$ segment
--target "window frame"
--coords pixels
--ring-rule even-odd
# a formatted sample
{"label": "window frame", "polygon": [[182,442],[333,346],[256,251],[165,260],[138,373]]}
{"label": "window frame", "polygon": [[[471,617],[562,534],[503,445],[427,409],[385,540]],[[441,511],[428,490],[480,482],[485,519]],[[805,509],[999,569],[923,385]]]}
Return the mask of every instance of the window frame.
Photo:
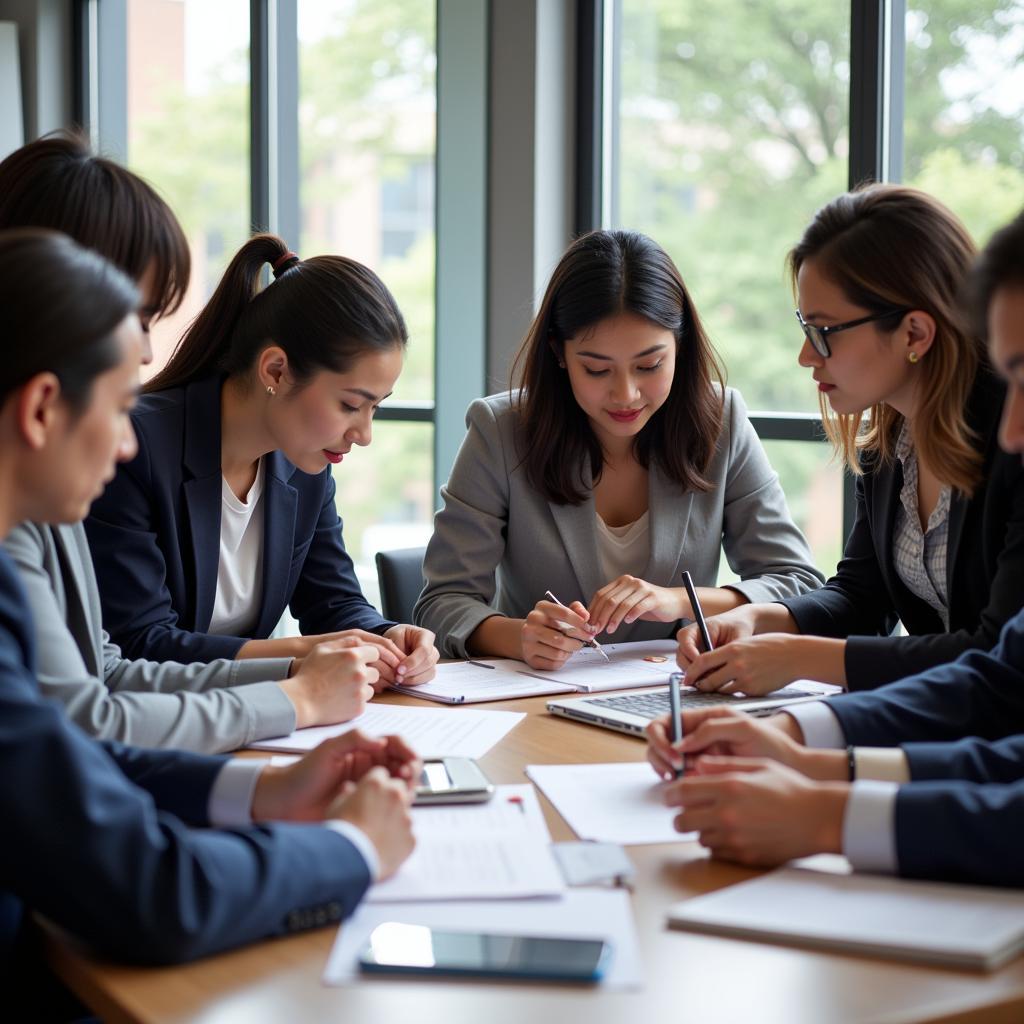
{"label": "window frame", "polygon": [[[867,181],[898,181],[901,173],[903,132],[905,0],[851,0],[850,111],[848,182],[850,189]],[[606,107],[617,108],[621,81],[615,35],[620,31],[622,0],[577,0],[578,61],[577,66],[577,233],[581,233],[614,224],[613,209],[617,169],[613,158],[609,166],[607,151],[614,148],[616,126]],[[749,417],[761,441],[826,442],[820,415],[770,411],[753,411]],[[855,477],[846,469],[843,486],[843,538],[849,538],[856,514]]]}

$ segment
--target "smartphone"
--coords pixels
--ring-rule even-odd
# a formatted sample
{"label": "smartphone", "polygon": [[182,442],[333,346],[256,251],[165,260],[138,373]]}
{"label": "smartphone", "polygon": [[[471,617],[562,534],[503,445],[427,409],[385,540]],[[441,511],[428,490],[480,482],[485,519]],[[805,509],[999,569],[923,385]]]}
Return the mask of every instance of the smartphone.
{"label": "smartphone", "polygon": [[389,922],[376,926],[359,957],[359,965],[363,972],[539,980],[557,982],[593,983],[602,979],[611,956],[611,945],[603,940],[493,934],[432,929],[427,926]]}
{"label": "smartphone", "polygon": [[494,787],[475,761],[469,758],[447,757],[426,760],[416,789],[415,804],[433,804],[487,802],[493,796]]}

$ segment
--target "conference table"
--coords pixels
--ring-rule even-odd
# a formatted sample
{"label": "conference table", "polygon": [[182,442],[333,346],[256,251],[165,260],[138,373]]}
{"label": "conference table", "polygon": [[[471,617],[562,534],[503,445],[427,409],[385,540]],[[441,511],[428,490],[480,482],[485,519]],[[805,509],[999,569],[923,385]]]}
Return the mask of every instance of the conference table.
{"label": "conference table", "polygon": [[[697,842],[629,847],[637,871],[633,904],[645,975],[643,989],[635,992],[613,992],[562,985],[384,978],[363,979],[343,989],[322,986],[321,975],[337,929],[332,927],[274,940],[174,968],[125,967],[98,959],[50,927],[44,928],[49,961],[68,986],[105,1022],[252,1024],[338,1020],[359,1024],[469,1024],[660,1024],[666,1020],[707,1024],[829,1024],[833,1022],[1024,1022],[1024,956],[991,974],[910,965],[866,957],[826,953],[674,931],[664,925],[666,907],[679,900],[754,877],[758,872],[710,860]],[[518,711],[528,716],[479,762],[495,783],[524,783],[527,764],[630,762],[644,758],[644,745],[639,739],[552,717],[545,711],[545,697],[473,706]],[[576,838],[552,806],[540,797],[554,841]],[[391,694],[378,698],[390,703],[428,705],[412,698]]]}

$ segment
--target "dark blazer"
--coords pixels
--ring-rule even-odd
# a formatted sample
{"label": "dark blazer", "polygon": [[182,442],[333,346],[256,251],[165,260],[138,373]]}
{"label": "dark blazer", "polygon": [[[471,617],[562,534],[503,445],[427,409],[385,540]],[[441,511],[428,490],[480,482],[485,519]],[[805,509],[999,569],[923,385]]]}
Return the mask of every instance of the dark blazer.
{"label": "dark blazer", "polygon": [[[1004,623],[1024,605],[1024,473],[1019,455],[1009,455],[999,450],[997,436],[1005,386],[987,370],[981,370],[968,401],[968,424],[977,433],[984,457],[983,478],[970,499],[954,494],[950,506],[947,569],[950,632],[945,632],[940,615],[903,585],[896,573],[892,552],[895,520],[903,484],[902,467],[898,460],[884,466],[866,459],[864,475],[857,480],[857,512],[854,527],[835,575],[821,589],[779,601],[791,611],[802,634],[848,638],[845,656],[847,683],[851,690],[871,688],[953,660],[966,649],[993,647]],[[899,619],[910,636],[889,636]]]}
{"label": "dark blazer", "polygon": [[[991,742],[1024,734],[1024,609],[1004,626],[997,645],[990,651],[969,650],[953,663],[942,665],[872,692],[839,695],[829,700],[828,706],[838,719],[847,742],[855,745],[894,746],[906,743],[908,753],[918,744],[948,743],[970,736]],[[925,747],[919,755],[922,766],[928,763]]]}
{"label": "dark blazer", "polygon": [[364,859],[347,839],[323,826],[290,824],[222,831],[208,828],[207,803],[224,758],[170,751],[145,750],[91,740],[68,721],[56,703],[42,699],[32,674],[34,635],[18,577],[9,556],[0,549],[0,803],[6,839],[0,846],[0,975],[8,966],[23,906],[32,907],[112,957],[150,963],[182,961],[267,936],[337,920],[352,912],[370,882]]}
{"label": "dark blazer", "polygon": [[289,605],[304,635],[356,628],[380,634],[391,626],[363,597],[343,541],[341,523],[335,505],[335,486],[329,468],[314,476],[302,472],[277,451],[266,456],[262,608],[252,638],[209,635],[218,575],[222,491],[220,402],[222,378],[207,378],[185,386],[144,396],[131,415],[140,448],[136,458],[120,467],[116,477],[93,507],[85,524],[101,595],[103,625],[127,657],[188,662],[234,657],[247,639],[268,637]]}
{"label": "dark blazer", "polygon": [[1024,813],[1024,610],[1004,626],[997,646],[991,651],[970,650],[955,661],[871,692],[841,695],[828,702],[850,744],[902,747],[907,757],[912,783],[899,787],[895,812],[896,848],[900,873],[913,877],[1024,886],[1024,863],[1014,840]]}

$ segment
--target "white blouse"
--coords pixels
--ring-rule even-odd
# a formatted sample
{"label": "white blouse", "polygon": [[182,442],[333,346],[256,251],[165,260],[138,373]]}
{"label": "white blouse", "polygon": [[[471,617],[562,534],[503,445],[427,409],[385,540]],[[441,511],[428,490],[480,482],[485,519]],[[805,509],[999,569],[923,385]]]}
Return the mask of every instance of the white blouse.
{"label": "white blouse", "polygon": [[261,459],[255,480],[244,502],[237,498],[226,479],[222,479],[222,498],[220,544],[216,596],[209,630],[211,634],[245,637],[250,636],[258,621],[262,598],[262,573],[264,530],[264,507],[263,496],[265,476],[264,460]]}
{"label": "white blouse", "polygon": [[610,582],[622,575],[641,576],[647,566],[650,555],[649,512],[645,512],[639,519],[622,527],[609,527],[600,516],[596,514],[598,555],[605,582]]}

